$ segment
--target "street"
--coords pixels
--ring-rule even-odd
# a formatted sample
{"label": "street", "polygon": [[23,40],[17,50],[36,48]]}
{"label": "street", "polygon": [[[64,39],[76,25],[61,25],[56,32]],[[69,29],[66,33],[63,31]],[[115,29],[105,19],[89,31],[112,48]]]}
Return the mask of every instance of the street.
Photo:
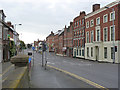
{"label": "street", "polygon": [[[118,88],[118,65],[116,64],[105,63],[91,62],[93,61],[79,59],[67,57],[56,56],[54,53],[47,53],[46,58],[48,62],[48,65],[50,65],[61,69],[70,72],[79,76],[87,79],[98,84],[107,88]],[[40,53],[36,53],[34,54],[35,60],[35,65],[38,65],[38,67],[41,63],[42,58]]]}

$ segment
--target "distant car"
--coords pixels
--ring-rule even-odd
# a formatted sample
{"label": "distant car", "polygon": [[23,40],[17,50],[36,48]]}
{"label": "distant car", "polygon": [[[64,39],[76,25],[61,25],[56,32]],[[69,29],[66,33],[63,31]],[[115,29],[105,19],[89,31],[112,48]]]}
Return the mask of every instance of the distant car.
{"label": "distant car", "polygon": [[32,51],[28,51],[28,56],[32,56]]}
{"label": "distant car", "polygon": [[42,51],[43,50],[38,50],[38,53],[41,53]]}

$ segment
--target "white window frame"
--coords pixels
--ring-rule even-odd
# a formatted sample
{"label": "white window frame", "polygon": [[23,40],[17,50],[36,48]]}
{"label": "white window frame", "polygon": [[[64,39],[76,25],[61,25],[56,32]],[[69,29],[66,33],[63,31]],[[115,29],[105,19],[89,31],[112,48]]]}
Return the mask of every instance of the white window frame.
{"label": "white window frame", "polygon": [[87,21],[86,24],[86,28],[89,28],[89,21]]}
{"label": "white window frame", "polygon": [[91,35],[93,32],[93,40],[94,42],[94,32],[93,29],[90,33],[90,41],[92,44],[93,42],[91,42],[91,37],[92,35]]}
{"label": "white window frame", "polygon": [[[103,17],[103,23],[107,23],[108,21],[108,14],[105,14]],[[107,17],[107,21],[105,21],[105,15]]]}
{"label": "white window frame", "polygon": [[[100,17],[97,17],[96,20],[96,25],[99,25],[100,23]],[[99,23],[97,23],[97,19],[99,19]]]}
{"label": "white window frame", "polygon": [[[112,21],[113,19],[111,19],[111,15],[113,12],[111,12],[110,15],[110,21]],[[115,20],[115,10],[114,12],[114,20]]]}
{"label": "white window frame", "polygon": [[[93,18],[90,22],[90,27],[93,27],[94,26],[94,22]],[[91,25],[91,21],[93,21],[93,25]]]}
{"label": "white window frame", "polygon": [[[113,26],[114,25],[110,26],[110,41],[112,41],[111,38],[111,27],[113,27]],[[114,33],[114,41],[115,39],[115,32]],[[115,24],[114,26],[114,31],[115,31]]]}
{"label": "white window frame", "polygon": [[[101,40],[101,33],[100,26],[97,26],[96,29],[96,42],[102,41]],[[99,37],[99,41],[97,41],[97,31],[99,28],[99,35],[100,33]]]}
{"label": "white window frame", "polygon": [[[108,27],[105,27],[104,26],[103,31],[103,41],[105,42],[107,42],[108,40]],[[107,40],[105,41],[105,31],[104,33],[105,28],[106,28],[107,32]]]}
{"label": "white window frame", "polygon": [[[87,31],[86,34],[86,42],[89,43],[89,31]],[[88,35],[88,36],[87,37],[87,35]],[[88,39],[88,40],[87,41],[87,39]]]}

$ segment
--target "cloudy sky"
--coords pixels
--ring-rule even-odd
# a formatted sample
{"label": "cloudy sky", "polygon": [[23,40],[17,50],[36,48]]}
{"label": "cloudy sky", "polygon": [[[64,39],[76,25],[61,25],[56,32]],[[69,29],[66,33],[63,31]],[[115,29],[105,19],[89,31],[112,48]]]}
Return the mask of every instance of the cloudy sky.
{"label": "cloudy sky", "polygon": [[85,10],[87,14],[88,13],[92,11],[92,5],[97,3],[101,4],[101,7],[110,3],[115,0],[0,0],[0,9],[3,9],[6,16],[6,21],[10,21],[14,24],[18,24],[20,23],[23,25],[21,26],[17,25],[17,31],[20,35],[20,39],[24,40],[26,44],[27,43],[32,43],[33,41],[38,39],[43,40],[49,35],[51,31],[55,32],[58,30],[63,29],[65,25],[69,26],[70,21],[73,21],[73,17],[74,18],[79,15],[80,11],[81,11]]}

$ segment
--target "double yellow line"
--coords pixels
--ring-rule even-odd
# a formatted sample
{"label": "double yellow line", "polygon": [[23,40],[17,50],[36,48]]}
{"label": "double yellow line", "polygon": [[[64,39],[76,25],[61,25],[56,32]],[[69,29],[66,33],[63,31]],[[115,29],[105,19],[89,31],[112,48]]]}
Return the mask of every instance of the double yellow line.
{"label": "double yellow line", "polygon": [[77,75],[64,70],[58,68],[50,65],[46,65],[49,67],[62,72],[75,78],[85,82],[89,84],[90,85],[94,86],[95,88],[99,88],[105,90],[110,90],[96,83],[84,78]]}

